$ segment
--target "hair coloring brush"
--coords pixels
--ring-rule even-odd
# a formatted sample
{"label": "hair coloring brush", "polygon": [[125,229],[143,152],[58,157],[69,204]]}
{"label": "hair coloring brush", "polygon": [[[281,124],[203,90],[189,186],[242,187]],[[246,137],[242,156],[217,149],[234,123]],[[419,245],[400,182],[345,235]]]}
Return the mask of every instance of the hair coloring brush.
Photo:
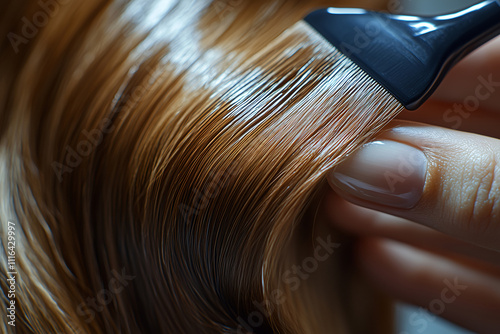
{"label": "hair coloring brush", "polygon": [[417,108],[427,100],[451,68],[468,54],[500,33],[500,0],[482,2],[457,13],[432,17],[422,17],[403,15],[394,15],[357,9],[328,8],[312,12],[304,20],[337,49],[382,86],[405,107],[412,110]]}

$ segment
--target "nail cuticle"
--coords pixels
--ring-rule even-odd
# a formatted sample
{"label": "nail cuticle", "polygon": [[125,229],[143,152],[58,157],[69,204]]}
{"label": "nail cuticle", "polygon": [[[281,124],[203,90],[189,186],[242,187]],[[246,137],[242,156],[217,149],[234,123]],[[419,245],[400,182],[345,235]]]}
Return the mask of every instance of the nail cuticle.
{"label": "nail cuticle", "polygon": [[378,204],[407,209],[414,207],[421,198],[426,181],[428,164],[427,158],[424,152],[412,146],[389,140],[381,140],[366,144],[359,150],[351,155],[330,174],[330,182],[343,193]]}

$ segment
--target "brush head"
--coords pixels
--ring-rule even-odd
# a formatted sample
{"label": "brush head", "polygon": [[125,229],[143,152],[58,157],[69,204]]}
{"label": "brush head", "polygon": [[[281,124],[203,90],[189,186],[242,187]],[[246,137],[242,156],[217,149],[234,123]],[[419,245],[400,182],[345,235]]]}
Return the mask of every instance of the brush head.
{"label": "brush head", "polygon": [[495,1],[485,1],[463,11],[453,14],[434,17],[421,17],[373,12],[360,9],[349,9],[331,8],[315,11],[306,17],[305,21],[333,45],[384,87],[408,109],[416,109],[432,94],[452,66],[473,50],[500,33],[500,5]]}
{"label": "brush head", "polygon": [[[307,128],[314,124],[318,129],[314,136],[308,137],[306,147],[316,147],[318,151],[310,156],[318,157],[326,154],[331,163],[325,170],[329,170],[333,165],[358,148],[381,130],[404,109],[403,105],[381,85],[330,43],[314,29],[303,21],[299,21],[267,47],[251,63],[253,68],[261,63],[260,59],[266,62],[265,67],[278,74],[276,84],[280,89],[278,102],[275,96],[268,96],[269,102],[278,106],[268,109],[272,116],[286,117],[288,126],[281,124],[277,130],[284,133],[275,137],[280,139],[289,137],[300,138],[308,132]],[[288,110],[286,116],[280,110],[279,105],[286,105]]]}

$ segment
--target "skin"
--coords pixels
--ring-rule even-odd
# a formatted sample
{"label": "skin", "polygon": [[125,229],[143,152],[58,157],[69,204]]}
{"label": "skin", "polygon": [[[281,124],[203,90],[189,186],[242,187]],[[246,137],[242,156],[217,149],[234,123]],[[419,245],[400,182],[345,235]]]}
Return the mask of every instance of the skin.
{"label": "skin", "polygon": [[[422,198],[414,208],[406,210],[382,206],[346,196],[336,189],[329,191],[324,202],[324,208],[332,224],[359,237],[357,244],[357,262],[364,272],[376,285],[396,299],[428,309],[432,309],[433,301],[446,299],[445,308],[435,313],[461,326],[479,333],[497,333],[500,326],[500,87],[487,99],[480,102],[480,108],[461,121],[452,123],[443,116],[455,103],[462,104],[468,96],[474,96],[479,83],[477,79],[480,74],[487,78],[491,74],[496,82],[500,82],[500,39],[496,39],[466,58],[451,71],[431,100],[416,112],[405,112],[386,129],[377,139],[387,139],[405,143],[423,150],[429,161],[426,183]],[[443,281],[457,279],[461,290],[455,299]]]}

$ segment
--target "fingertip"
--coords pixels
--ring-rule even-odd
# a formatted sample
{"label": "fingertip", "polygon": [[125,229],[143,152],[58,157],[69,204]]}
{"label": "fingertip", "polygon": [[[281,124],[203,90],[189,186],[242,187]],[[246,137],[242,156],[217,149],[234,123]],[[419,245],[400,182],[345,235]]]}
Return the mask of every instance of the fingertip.
{"label": "fingertip", "polygon": [[454,237],[471,242],[477,245],[495,250],[500,250],[498,242],[500,235],[500,171],[500,140],[438,127],[404,122],[396,122],[371,143],[360,149],[329,174],[330,185],[338,195],[357,205],[403,218],[432,228]]}
{"label": "fingertip", "polygon": [[392,140],[381,139],[369,143],[353,154],[330,173],[329,178],[330,185],[340,195],[348,199],[350,196],[379,205],[405,209],[410,209],[416,206],[422,196],[426,180],[428,160],[425,154],[413,145]]}

